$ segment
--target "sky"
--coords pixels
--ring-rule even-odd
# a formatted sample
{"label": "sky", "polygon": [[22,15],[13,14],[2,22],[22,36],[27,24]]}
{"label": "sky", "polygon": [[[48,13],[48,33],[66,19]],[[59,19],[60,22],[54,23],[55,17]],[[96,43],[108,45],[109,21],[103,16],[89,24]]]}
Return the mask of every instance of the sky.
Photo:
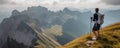
{"label": "sky", "polygon": [[20,11],[22,11],[26,9],[28,8],[26,7],[37,6],[42,6],[46,7],[50,10],[54,11],[58,11],[64,9],[65,7],[69,8],[73,8],[74,10],[74,8],[82,10],[85,9],[94,8],[99,7],[97,8],[108,9],[117,9],[118,8],[119,10],[120,6],[120,0],[0,0],[0,10],[1,8],[0,13],[0,22],[3,18],[8,17],[11,15],[12,10],[16,9]]}
{"label": "sky", "polygon": [[39,5],[49,8],[51,10],[57,10],[62,9],[66,7],[73,8],[79,8],[77,9],[82,8],[94,8],[98,7],[99,8],[108,8],[117,7],[118,8],[120,4],[120,0],[0,0],[0,7],[5,7],[18,8],[26,8],[32,6],[39,6]]}

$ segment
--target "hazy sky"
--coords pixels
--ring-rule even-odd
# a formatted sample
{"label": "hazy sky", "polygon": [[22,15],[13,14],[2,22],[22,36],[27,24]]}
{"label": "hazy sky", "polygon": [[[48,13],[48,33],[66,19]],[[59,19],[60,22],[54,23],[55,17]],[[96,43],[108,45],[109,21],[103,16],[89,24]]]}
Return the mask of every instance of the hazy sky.
{"label": "hazy sky", "polygon": [[55,9],[55,10],[59,9],[63,9],[65,7],[76,8],[80,9],[78,8],[93,8],[97,7],[102,8],[109,8],[114,7],[118,8],[120,4],[120,0],[0,0],[0,7],[10,7],[14,8],[15,7],[23,7],[34,6],[38,6],[39,5],[44,6],[50,9]]}

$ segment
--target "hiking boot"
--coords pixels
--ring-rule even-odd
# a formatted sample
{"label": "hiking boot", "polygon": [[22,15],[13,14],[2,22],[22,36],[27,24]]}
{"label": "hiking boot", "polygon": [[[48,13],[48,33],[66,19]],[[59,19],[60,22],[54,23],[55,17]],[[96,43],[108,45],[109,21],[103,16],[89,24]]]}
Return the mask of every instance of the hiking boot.
{"label": "hiking boot", "polygon": [[98,37],[94,36],[92,38],[93,41],[97,40],[97,38]]}

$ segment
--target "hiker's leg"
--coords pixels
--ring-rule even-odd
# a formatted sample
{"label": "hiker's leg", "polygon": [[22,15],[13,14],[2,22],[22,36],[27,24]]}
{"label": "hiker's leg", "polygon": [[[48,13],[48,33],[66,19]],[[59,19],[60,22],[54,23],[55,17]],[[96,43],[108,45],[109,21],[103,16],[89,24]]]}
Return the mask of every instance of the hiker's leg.
{"label": "hiker's leg", "polygon": [[97,37],[97,33],[98,32],[94,31],[93,32],[95,36],[96,37]]}
{"label": "hiker's leg", "polygon": [[97,37],[101,36],[100,35],[100,31],[99,33],[100,28],[100,24],[97,24]]}
{"label": "hiker's leg", "polygon": [[98,31],[96,31],[96,37],[100,36],[98,35]]}
{"label": "hiker's leg", "polygon": [[99,29],[97,32],[97,37],[101,36],[100,35]]}
{"label": "hiker's leg", "polygon": [[96,38],[97,38],[97,24],[94,24],[93,29],[94,30],[92,30]]}

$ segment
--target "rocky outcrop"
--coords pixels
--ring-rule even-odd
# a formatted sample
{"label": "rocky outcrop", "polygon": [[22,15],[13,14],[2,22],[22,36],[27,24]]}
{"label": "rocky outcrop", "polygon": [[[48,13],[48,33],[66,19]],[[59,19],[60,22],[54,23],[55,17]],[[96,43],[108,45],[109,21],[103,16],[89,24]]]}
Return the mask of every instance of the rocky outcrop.
{"label": "rocky outcrop", "polygon": [[[0,39],[1,39],[0,42],[1,46],[0,44],[0,48],[5,45],[6,45],[6,42],[8,44],[10,42],[8,42],[9,39],[12,40],[14,41],[13,43],[14,44],[14,42],[20,43],[21,43],[26,46],[31,46],[34,41],[35,43],[36,38],[37,40],[37,35],[33,29],[29,27],[26,23],[30,21],[30,18],[26,15],[15,15],[17,16],[12,16],[9,18],[4,19],[2,23],[0,25],[0,34],[1,32]],[[8,36],[9,38],[8,40]],[[12,45],[12,41],[11,44]]]}

